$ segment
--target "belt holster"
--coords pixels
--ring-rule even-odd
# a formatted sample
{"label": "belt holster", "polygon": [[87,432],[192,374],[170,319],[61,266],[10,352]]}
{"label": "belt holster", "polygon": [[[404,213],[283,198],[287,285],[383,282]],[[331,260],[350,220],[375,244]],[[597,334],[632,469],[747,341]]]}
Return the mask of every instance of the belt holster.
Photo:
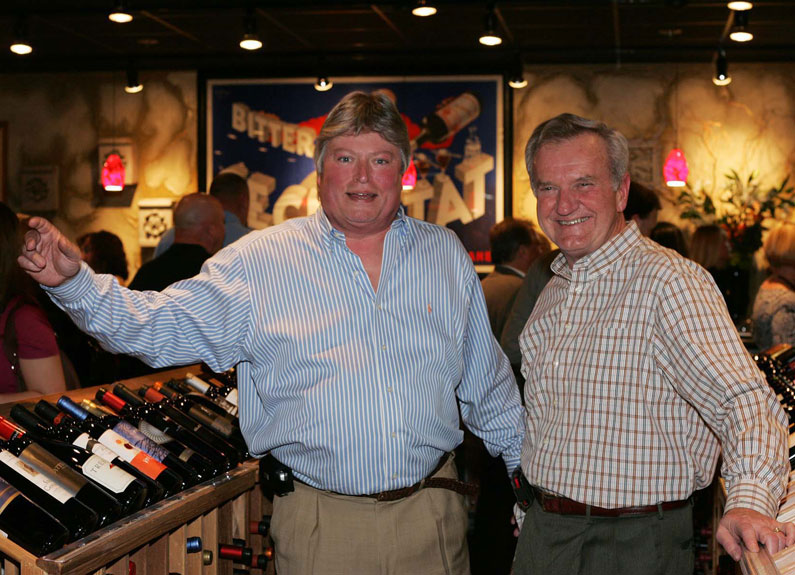
{"label": "belt holster", "polygon": [[527,511],[532,504],[534,497],[534,491],[521,470],[521,466],[517,466],[512,473],[511,483],[517,502],[517,504],[522,511]]}
{"label": "belt holster", "polygon": [[268,500],[273,501],[273,495],[284,496],[293,491],[294,491],[294,480],[292,469],[278,461],[274,456],[269,453],[259,461],[259,473],[260,485],[263,493]]}

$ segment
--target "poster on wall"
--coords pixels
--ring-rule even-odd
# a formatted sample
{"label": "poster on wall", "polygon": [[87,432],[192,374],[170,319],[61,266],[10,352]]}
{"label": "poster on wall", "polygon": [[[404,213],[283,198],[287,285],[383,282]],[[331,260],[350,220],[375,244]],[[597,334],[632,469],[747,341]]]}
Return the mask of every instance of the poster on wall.
{"label": "poster on wall", "polygon": [[258,229],[277,224],[293,217],[311,215],[319,206],[313,157],[315,139],[327,114],[340,99],[352,91],[381,91],[395,102],[407,125],[412,146],[412,163],[403,182],[402,202],[409,216],[448,227],[459,236],[479,271],[486,271],[490,263],[488,230],[503,217],[503,152],[502,81],[500,76],[466,76],[462,77],[335,78],[333,88],[325,92],[315,91],[314,80],[207,80],[207,183],[221,171],[232,171],[248,179],[251,197],[248,225]]}

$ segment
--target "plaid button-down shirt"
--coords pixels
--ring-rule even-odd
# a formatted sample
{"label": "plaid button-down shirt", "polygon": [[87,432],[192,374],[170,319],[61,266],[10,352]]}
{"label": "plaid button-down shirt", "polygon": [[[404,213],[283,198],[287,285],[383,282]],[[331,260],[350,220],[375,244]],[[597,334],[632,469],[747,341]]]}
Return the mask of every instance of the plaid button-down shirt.
{"label": "plaid button-down shirt", "polygon": [[531,484],[578,501],[608,509],[684,499],[710,483],[722,447],[722,473],[728,488],[727,509],[744,506],[773,516],[785,486],[789,466],[786,445],[787,417],[741,342],[711,276],[702,267],[643,237],[632,223],[619,234],[569,268],[562,254],[551,264],[555,274],[537,304],[520,338],[526,384],[527,433],[522,452],[522,467]]}

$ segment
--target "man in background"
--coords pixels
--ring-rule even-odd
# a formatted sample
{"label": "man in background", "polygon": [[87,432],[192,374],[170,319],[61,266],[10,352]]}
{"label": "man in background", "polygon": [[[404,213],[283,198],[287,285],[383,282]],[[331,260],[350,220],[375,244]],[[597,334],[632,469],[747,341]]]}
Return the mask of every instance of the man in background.
{"label": "man in background", "polygon": [[[252,230],[247,224],[248,213],[250,200],[248,186],[246,180],[237,174],[229,172],[225,172],[217,175],[210,186],[209,195],[213,196],[219,200],[223,206],[225,234],[222,247],[226,247]],[[175,229],[171,228],[164,233],[155,249],[154,258],[161,256],[174,241]]]}
{"label": "man in background", "polygon": [[192,277],[200,272],[203,262],[221,248],[225,237],[224,211],[221,203],[216,197],[207,194],[193,193],[183,197],[176,206],[174,213],[174,243],[159,256],[142,265],[129,285],[130,289],[142,291],[147,290],[161,291],[174,282]]}
{"label": "man in background", "polygon": [[655,190],[633,181],[630,185],[627,200],[627,205],[623,212],[626,221],[634,221],[643,235],[648,237],[658,221],[658,215],[661,208],[661,204],[657,193]]}

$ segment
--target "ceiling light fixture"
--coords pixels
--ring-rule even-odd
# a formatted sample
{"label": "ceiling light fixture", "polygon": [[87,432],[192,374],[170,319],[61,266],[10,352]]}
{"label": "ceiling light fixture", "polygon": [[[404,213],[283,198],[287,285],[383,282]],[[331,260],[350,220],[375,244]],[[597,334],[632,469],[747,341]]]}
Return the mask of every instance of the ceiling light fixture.
{"label": "ceiling light fixture", "polygon": [[516,89],[521,89],[527,86],[528,82],[524,77],[524,69],[521,56],[517,53],[516,59],[516,63],[509,77],[508,82],[509,87]]}
{"label": "ceiling light fixture", "polygon": [[324,92],[329,90],[333,87],[333,83],[328,77],[324,76],[319,76],[314,86],[315,90],[320,92]]}
{"label": "ceiling light fixture", "polygon": [[139,81],[138,72],[135,68],[131,66],[127,71],[127,82],[124,89],[126,93],[133,94],[141,92],[143,89],[143,85]]}
{"label": "ceiling light fixture", "polygon": [[412,10],[412,14],[419,17],[428,17],[436,14],[437,10],[435,6],[431,4],[426,0],[418,0],[415,6]]}
{"label": "ceiling light fixture", "polygon": [[752,2],[746,1],[731,1],[726,5],[730,10],[737,11],[742,11],[749,10],[753,8]]}
{"label": "ceiling light fixture", "polygon": [[14,42],[9,46],[10,51],[18,55],[27,55],[33,52],[33,48],[28,39],[28,34],[27,23],[24,17],[18,20],[14,29]]}
{"label": "ceiling light fixture", "polygon": [[753,39],[753,34],[747,29],[749,28],[748,23],[750,12],[750,10],[745,10],[741,11],[732,11],[733,21],[729,37],[734,41],[739,42],[747,42]]}
{"label": "ceiling light fixture", "polygon": [[123,0],[117,0],[114,5],[113,9],[110,14],[109,12],[108,19],[116,23],[127,23],[132,21],[133,17],[127,8],[127,3]]}
{"label": "ceiling light fixture", "polygon": [[484,30],[479,39],[480,43],[487,46],[496,46],[502,44],[502,39],[496,31],[495,22],[494,6],[492,4],[488,9],[484,21]]}
{"label": "ceiling light fixture", "polygon": [[252,8],[248,8],[244,23],[244,34],[239,44],[241,48],[251,51],[262,48],[263,44],[257,33],[256,19]]}
{"label": "ceiling light fixture", "polygon": [[725,86],[731,83],[732,79],[728,72],[728,63],[725,51],[723,49],[719,49],[717,53],[715,74],[713,78],[713,83],[717,86]]}

